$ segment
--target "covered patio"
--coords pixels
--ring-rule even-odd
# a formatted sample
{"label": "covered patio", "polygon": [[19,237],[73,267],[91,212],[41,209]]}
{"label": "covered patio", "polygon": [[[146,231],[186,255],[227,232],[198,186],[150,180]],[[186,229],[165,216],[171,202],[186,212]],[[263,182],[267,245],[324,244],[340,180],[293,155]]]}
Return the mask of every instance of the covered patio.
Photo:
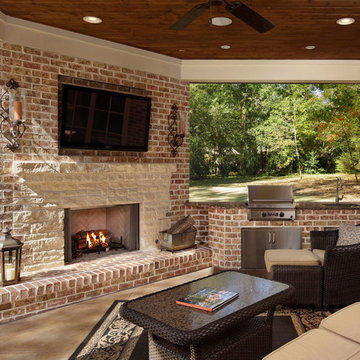
{"label": "covered patio", "polygon": [[[64,359],[70,356],[115,300],[128,300],[229,269],[244,272],[242,228],[302,227],[301,246],[310,249],[310,231],[337,228],[342,222],[352,226],[360,223],[359,204],[328,206],[303,202],[296,204],[296,220],[248,219],[246,202],[189,202],[190,161],[189,130],[190,104],[189,95],[191,82],[277,82],[288,83],[317,82],[356,83],[360,81],[360,49],[358,45],[359,7],[352,1],[334,2],[312,1],[268,2],[260,0],[249,1],[245,6],[256,19],[262,19],[260,27],[240,13],[239,3],[221,1],[199,2],[182,0],[153,2],[137,0],[117,3],[110,1],[89,4],[68,0],[58,3],[51,1],[4,0],[0,6],[0,85],[5,92],[7,82],[13,78],[26,98],[26,118],[22,119],[24,130],[21,135],[2,131],[0,138],[0,210],[0,230],[10,228],[12,236],[23,243],[22,252],[21,282],[0,288],[0,332],[6,340],[0,347],[0,359]],[[88,91],[124,92],[131,98],[151,99],[146,142],[140,150],[132,144],[123,151],[102,145],[63,147],[60,139],[64,85],[85,87]],[[138,223],[129,227],[136,229],[137,250],[122,253],[105,253],[107,257],[70,263],[66,258],[67,217],[70,211],[104,208],[134,204],[139,210]],[[189,214],[197,230],[196,248],[170,252],[159,249],[159,233]],[[171,115],[176,104],[178,127],[172,134]],[[335,21],[341,18],[353,18],[356,22],[348,26],[339,26]],[[231,19],[230,26],[216,26],[214,18]],[[102,228],[97,219],[88,226],[89,215],[84,222],[89,230]],[[97,25],[84,22],[84,16],[101,18]],[[141,132],[136,129],[126,135],[116,135],[124,141]],[[72,128],[64,130],[63,135],[74,134]],[[129,118],[130,105],[122,112]],[[125,238],[130,230],[122,230]],[[184,24],[177,22],[185,16]],[[2,116],[7,121],[7,111]]]}

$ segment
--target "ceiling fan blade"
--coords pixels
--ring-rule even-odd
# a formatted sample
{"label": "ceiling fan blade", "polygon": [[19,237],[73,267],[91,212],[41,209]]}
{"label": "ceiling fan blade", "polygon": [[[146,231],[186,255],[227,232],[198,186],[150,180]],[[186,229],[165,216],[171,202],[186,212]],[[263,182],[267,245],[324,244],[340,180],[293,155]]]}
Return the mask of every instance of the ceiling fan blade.
{"label": "ceiling fan blade", "polygon": [[206,10],[210,8],[210,4],[208,3],[204,3],[198,5],[193,8],[174,24],[170,27],[170,29],[175,30],[180,30],[185,28],[204,12]]}
{"label": "ceiling fan blade", "polygon": [[275,25],[259,14],[241,2],[235,2],[227,3],[226,1],[226,10],[229,11],[233,15],[237,17],[253,28],[260,33],[264,33],[272,29]]}

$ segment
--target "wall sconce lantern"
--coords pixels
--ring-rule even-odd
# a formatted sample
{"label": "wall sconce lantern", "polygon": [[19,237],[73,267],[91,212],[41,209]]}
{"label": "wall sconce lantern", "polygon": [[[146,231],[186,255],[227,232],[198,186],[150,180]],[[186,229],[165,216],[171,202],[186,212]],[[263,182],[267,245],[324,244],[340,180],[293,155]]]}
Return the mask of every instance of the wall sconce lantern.
{"label": "wall sconce lantern", "polygon": [[[172,104],[171,111],[168,117],[168,122],[169,128],[168,126],[169,133],[168,138],[168,142],[172,150],[171,151],[172,156],[174,157],[178,154],[177,148],[181,146],[183,143],[184,135],[185,137],[184,130],[184,124],[183,119],[180,119],[179,116],[178,108],[176,104]],[[178,127],[179,124],[179,129]]]}
{"label": "wall sconce lantern", "polygon": [[19,146],[17,140],[22,137],[26,129],[24,124],[26,117],[25,95],[19,90],[19,84],[14,79],[10,79],[6,84],[7,89],[1,94],[0,101],[0,132],[7,142],[7,146],[11,151],[15,151]]}
{"label": "wall sconce lantern", "polygon": [[21,256],[23,243],[19,240],[12,237],[9,228],[4,228],[0,237],[0,249],[1,253],[0,266],[0,285],[5,286],[15,284],[20,281],[20,274]]}

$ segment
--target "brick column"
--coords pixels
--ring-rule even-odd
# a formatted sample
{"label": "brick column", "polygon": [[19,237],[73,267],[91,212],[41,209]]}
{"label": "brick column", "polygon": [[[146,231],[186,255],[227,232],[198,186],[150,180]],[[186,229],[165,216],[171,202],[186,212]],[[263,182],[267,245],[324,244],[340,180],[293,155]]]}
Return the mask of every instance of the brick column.
{"label": "brick column", "polygon": [[239,208],[227,208],[211,207],[209,210],[209,245],[213,251],[213,265],[222,269],[241,269],[241,222],[246,220],[246,210]]}

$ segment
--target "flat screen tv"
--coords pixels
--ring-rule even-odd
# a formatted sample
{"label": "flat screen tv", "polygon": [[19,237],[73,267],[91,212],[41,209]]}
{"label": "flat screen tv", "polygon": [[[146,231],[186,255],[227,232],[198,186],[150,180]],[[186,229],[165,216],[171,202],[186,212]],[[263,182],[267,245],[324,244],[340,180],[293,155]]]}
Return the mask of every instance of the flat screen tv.
{"label": "flat screen tv", "polygon": [[146,152],[148,149],[148,138],[150,118],[151,102],[151,98],[122,93],[88,88],[64,84],[62,88],[61,103],[61,112],[59,115],[59,148],[86,149],[97,149],[131,151],[137,151]]}

